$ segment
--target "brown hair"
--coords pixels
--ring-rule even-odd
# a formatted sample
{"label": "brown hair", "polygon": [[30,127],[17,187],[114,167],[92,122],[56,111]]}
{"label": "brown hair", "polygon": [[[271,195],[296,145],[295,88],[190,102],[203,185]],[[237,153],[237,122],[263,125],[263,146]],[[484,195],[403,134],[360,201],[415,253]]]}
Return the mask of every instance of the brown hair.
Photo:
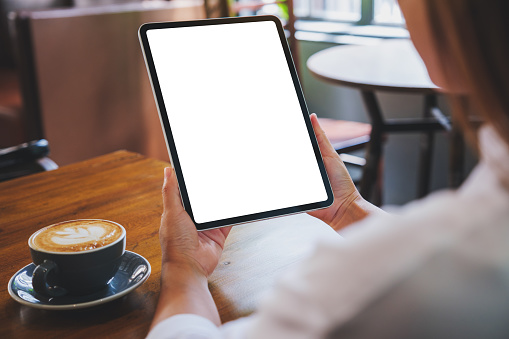
{"label": "brown hair", "polygon": [[465,132],[472,133],[471,120],[472,112],[476,112],[482,120],[492,125],[509,146],[509,0],[425,0],[432,29],[433,38],[440,53],[443,57],[443,69],[449,65],[455,64],[463,75],[465,80],[466,95],[450,94],[454,117],[462,126]]}

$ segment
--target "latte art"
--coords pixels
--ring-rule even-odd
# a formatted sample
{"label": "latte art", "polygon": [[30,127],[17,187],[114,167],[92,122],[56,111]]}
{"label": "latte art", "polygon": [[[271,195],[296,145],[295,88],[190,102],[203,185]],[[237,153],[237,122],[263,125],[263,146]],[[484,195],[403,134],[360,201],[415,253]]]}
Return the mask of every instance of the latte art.
{"label": "latte art", "polygon": [[106,231],[103,227],[95,226],[92,225],[86,228],[78,226],[76,227],[67,227],[63,230],[54,232],[55,235],[51,238],[51,241],[59,245],[72,245],[86,243],[93,241],[100,241]]}
{"label": "latte art", "polygon": [[123,230],[118,224],[104,220],[76,220],[57,224],[44,228],[34,234],[30,239],[30,245],[35,249],[51,252],[76,252],[92,250],[98,248],[111,244],[123,236]]}

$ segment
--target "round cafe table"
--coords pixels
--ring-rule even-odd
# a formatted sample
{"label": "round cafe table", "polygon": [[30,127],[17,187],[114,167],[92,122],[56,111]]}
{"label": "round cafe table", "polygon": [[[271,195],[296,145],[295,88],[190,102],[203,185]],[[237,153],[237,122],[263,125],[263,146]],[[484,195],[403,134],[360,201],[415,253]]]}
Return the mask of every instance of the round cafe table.
{"label": "round cafe table", "polygon": [[[381,200],[381,162],[383,151],[383,144],[386,134],[398,132],[421,132],[424,138],[421,143],[418,182],[418,197],[425,196],[429,191],[434,132],[441,130],[454,132],[449,119],[443,115],[437,105],[438,87],[431,82],[424,64],[410,40],[406,39],[390,39],[371,46],[347,45],[337,46],[323,50],[311,56],[307,62],[307,66],[313,76],[331,84],[351,87],[359,90],[372,125],[372,129],[366,157],[366,162],[361,183],[360,192],[364,197],[373,201]],[[399,119],[385,119],[375,94],[376,91],[419,94],[425,95],[423,117]],[[451,159],[449,173],[452,186],[457,186],[461,178],[461,144],[458,136],[451,144]]]}

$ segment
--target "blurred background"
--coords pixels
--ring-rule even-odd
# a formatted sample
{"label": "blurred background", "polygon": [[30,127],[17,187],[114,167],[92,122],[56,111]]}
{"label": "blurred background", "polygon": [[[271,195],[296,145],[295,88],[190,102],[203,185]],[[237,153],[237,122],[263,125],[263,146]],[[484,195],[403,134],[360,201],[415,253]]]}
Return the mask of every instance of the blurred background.
{"label": "blurred background", "polygon": [[[408,33],[396,0],[174,0],[170,1],[150,0],[145,1],[109,0],[0,0],[0,148],[12,147],[32,140],[47,139],[51,150],[50,157],[60,166],[83,160],[120,149],[125,149],[163,160],[168,158],[156,109],[137,36],[137,29],[143,22],[199,19],[217,17],[271,14],[279,16],[285,25],[288,40],[300,78],[309,110],[324,118],[370,123],[360,92],[353,88],[331,85],[312,76],[306,65],[308,58],[319,51],[335,46],[346,45],[373,46],[389,39],[409,39]],[[382,178],[383,184],[382,203],[400,205],[416,198],[421,136],[415,133],[389,134],[385,140]],[[386,118],[422,117],[425,95],[381,92],[376,94]],[[449,136],[445,131],[435,133],[430,187],[431,191],[448,187]],[[465,156],[465,177],[477,160],[468,151]],[[449,110],[443,97],[438,96],[439,107],[448,116]],[[352,168],[353,176],[360,177],[362,169]],[[352,154],[363,156],[364,149]]]}

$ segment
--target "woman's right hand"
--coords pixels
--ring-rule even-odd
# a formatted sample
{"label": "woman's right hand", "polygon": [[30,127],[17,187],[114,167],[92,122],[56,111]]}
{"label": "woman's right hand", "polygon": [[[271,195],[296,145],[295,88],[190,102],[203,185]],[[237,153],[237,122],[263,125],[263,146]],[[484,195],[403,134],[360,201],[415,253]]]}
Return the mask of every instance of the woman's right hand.
{"label": "woman's right hand", "polygon": [[308,214],[322,220],[336,230],[339,230],[353,223],[362,219],[378,209],[378,208],[363,199],[354,184],[343,162],[328,140],[318,121],[316,114],[314,112],[310,117],[319,146],[333,192],[334,196],[334,203],[329,207],[324,209],[308,212]]}

